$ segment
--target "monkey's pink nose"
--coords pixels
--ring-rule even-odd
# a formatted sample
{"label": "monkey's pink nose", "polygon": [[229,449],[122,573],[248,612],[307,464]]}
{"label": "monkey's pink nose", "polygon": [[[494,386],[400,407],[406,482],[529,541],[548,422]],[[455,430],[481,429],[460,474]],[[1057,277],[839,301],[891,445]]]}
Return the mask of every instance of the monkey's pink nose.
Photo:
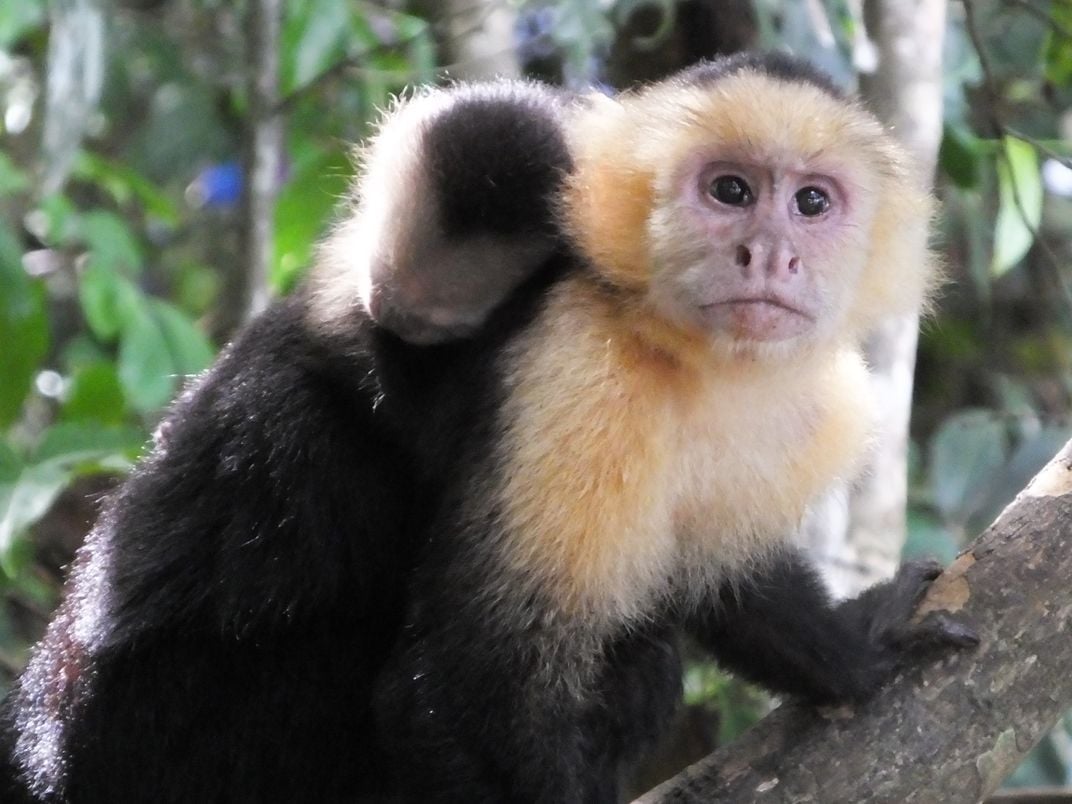
{"label": "monkey's pink nose", "polygon": [[753,270],[762,269],[765,277],[772,279],[786,279],[800,272],[800,260],[788,243],[779,241],[772,244],[757,240],[748,244],[738,244],[735,253],[735,262],[745,278],[751,278]]}

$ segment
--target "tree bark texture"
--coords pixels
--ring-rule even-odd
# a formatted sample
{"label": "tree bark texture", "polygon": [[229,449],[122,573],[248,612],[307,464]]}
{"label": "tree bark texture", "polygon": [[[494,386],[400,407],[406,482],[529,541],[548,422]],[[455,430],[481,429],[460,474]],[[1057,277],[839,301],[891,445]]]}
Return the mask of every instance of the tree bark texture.
{"label": "tree bark texture", "polygon": [[976,650],[951,654],[901,673],[871,701],[855,709],[818,710],[794,705],[782,706],[736,742],[717,751],[638,799],[638,804],[664,804],[668,802],[815,802],[872,802],[884,804],[963,804],[980,801],[1001,783],[1072,702],[1072,445],[1070,441],[1001,515],[995,523],[934,582],[916,614],[920,618],[937,611],[950,611],[974,624],[983,640]]}

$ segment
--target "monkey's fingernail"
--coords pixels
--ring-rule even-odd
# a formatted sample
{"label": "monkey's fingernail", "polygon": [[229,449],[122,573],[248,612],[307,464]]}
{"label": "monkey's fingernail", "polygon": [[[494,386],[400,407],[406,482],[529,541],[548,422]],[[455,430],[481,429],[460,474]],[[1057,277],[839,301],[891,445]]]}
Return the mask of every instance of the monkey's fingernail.
{"label": "monkey's fingernail", "polygon": [[944,571],[944,567],[940,563],[929,561],[921,562],[920,570],[922,577],[927,580],[934,580]]}
{"label": "monkey's fingernail", "polygon": [[941,621],[941,627],[946,641],[959,647],[971,647],[979,644],[981,639],[977,631],[970,625],[960,620],[943,617]]}

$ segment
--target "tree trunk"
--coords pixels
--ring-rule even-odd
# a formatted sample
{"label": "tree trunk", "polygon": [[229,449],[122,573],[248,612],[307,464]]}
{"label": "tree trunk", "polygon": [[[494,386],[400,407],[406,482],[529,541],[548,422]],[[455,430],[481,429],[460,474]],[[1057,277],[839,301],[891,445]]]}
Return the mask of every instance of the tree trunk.
{"label": "tree trunk", "polygon": [[431,20],[440,53],[439,59],[449,77],[460,80],[475,80],[499,77],[519,77],[521,72],[514,43],[514,30],[517,23],[516,4],[478,0],[415,0],[412,5],[415,11]]}
{"label": "tree trunk", "polygon": [[933,583],[916,616],[947,610],[974,623],[983,641],[975,651],[945,655],[940,661],[908,669],[862,707],[819,710],[793,705],[782,706],[735,743],[721,749],[638,799],[638,804],[668,802],[864,802],[969,804],[993,791],[1072,703],[1072,583],[1072,445],[1070,441],[978,540]]}
{"label": "tree trunk", "polygon": [[245,16],[248,37],[245,64],[250,114],[244,137],[244,176],[240,259],[227,274],[212,329],[218,340],[225,342],[236,329],[267,306],[270,300],[269,274],[274,252],[274,215],[281,175],[284,144],[284,122],[280,113],[279,68],[280,36],[283,8],[282,0],[249,0]]}

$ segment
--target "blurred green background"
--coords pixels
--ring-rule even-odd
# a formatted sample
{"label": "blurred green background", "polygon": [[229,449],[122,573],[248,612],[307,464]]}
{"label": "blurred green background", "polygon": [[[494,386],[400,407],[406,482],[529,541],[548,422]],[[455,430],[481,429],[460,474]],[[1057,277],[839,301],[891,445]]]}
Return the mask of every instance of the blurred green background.
{"label": "blurred green background", "polygon": [[[267,279],[253,280],[245,259],[249,225],[244,190],[251,135],[250,73],[254,60],[245,4],[220,0],[2,0],[0,14],[0,588],[0,685],[10,684],[60,596],[63,571],[90,526],[100,499],[135,462],[171,398],[212,360],[244,315],[250,281],[266,281],[271,294],[285,294],[301,277],[353,174],[349,152],[393,94],[412,84],[467,73],[450,49],[460,34],[456,4],[300,0],[284,3],[277,109],[284,130]],[[1068,437],[1072,366],[1072,4],[1066,0],[999,0],[978,3],[970,26],[960,2],[949,5],[944,68],[944,132],[936,181],[943,208],[937,231],[951,281],[921,336],[910,458],[909,554],[931,553],[948,560],[988,523]],[[620,85],[651,78],[694,58],[747,45],[788,48],[810,56],[850,87],[855,79],[860,53],[860,5],[849,0],[727,2],[691,0],[537,0],[470,4],[478,15],[504,9],[513,17],[499,44],[521,71],[572,86]],[[690,664],[678,756],[692,756],[737,733],[766,708],[766,700],[697,659]],[[1072,724],[1068,718],[1013,777],[1011,784],[1060,785],[1072,782]]]}

